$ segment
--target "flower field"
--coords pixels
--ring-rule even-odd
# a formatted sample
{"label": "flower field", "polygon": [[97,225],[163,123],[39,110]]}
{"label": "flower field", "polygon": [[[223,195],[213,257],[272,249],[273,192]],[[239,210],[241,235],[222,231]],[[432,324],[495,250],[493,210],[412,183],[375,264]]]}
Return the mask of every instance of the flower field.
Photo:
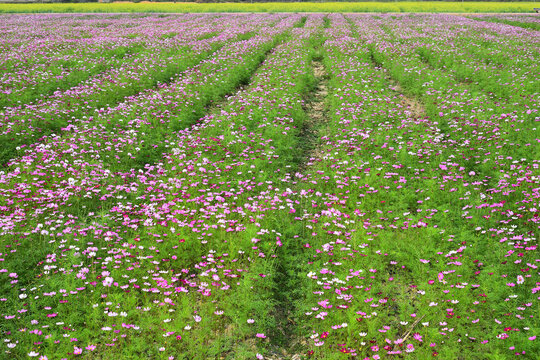
{"label": "flower field", "polygon": [[540,287],[538,245],[540,230],[540,100],[538,16],[528,15],[358,14],[76,14],[0,15],[0,311],[0,359],[432,359],[536,359],[540,351]]}
{"label": "flower field", "polygon": [[245,2],[213,2],[135,1],[114,1],[110,3],[59,3],[46,0],[40,3],[18,3],[7,0],[0,4],[0,13],[121,13],[203,13],[212,12],[216,13],[259,12],[334,12],[338,13],[361,12],[390,12],[394,13],[407,12],[421,12],[434,13],[438,12],[453,13],[534,13],[533,9],[539,7],[535,1],[440,1],[395,1],[325,2],[257,2],[253,3]]}

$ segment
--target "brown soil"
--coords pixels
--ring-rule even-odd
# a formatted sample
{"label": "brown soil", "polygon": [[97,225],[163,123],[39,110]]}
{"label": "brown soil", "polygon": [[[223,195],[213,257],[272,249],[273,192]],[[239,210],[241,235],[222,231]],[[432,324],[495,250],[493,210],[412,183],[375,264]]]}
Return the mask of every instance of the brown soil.
{"label": "brown soil", "polygon": [[401,105],[406,108],[412,118],[421,118],[425,117],[425,112],[426,114],[425,108],[423,104],[413,97],[408,96],[403,93],[403,89],[401,88],[400,84],[392,80],[391,79],[391,84],[393,85],[392,89],[402,95]]}
{"label": "brown soil", "polygon": [[312,98],[306,104],[305,109],[307,116],[306,122],[301,136],[307,141],[312,143],[309,150],[306,154],[304,163],[301,164],[299,168],[299,172],[302,172],[309,161],[308,159],[322,157],[323,155],[317,145],[319,129],[321,125],[327,122],[327,116],[325,108],[325,102],[328,92],[328,88],[326,76],[327,74],[323,64],[319,61],[313,61],[312,63],[314,74],[318,81],[317,87],[313,94]]}

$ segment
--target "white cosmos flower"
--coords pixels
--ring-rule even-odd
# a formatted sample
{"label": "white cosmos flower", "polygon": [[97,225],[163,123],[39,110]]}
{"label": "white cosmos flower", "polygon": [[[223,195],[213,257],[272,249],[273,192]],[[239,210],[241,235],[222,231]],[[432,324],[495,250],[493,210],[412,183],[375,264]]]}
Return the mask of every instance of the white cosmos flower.
{"label": "white cosmos flower", "polygon": [[113,283],[114,279],[111,277],[106,277],[104,281],[103,280],[103,285],[107,287],[110,287]]}

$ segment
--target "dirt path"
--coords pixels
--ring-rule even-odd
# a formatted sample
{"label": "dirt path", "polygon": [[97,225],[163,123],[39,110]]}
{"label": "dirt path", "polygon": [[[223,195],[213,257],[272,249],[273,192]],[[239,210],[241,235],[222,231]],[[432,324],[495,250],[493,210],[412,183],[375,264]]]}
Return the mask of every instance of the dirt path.
{"label": "dirt path", "polygon": [[426,110],[424,104],[415,98],[407,95],[403,90],[400,84],[393,79],[389,78],[393,90],[401,94],[402,96],[401,105],[406,108],[409,116],[417,119],[426,117]]}
{"label": "dirt path", "polygon": [[302,130],[300,135],[303,140],[303,157],[298,168],[298,173],[303,173],[305,169],[309,164],[311,159],[317,157],[320,151],[318,145],[320,130],[328,121],[328,115],[325,106],[325,100],[328,94],[328,82],[326,69],[320,60],[313,60],[312,65],[317,82],[316,86],[311,98],[308,99],[305,106],[305,111],[307,116]]}

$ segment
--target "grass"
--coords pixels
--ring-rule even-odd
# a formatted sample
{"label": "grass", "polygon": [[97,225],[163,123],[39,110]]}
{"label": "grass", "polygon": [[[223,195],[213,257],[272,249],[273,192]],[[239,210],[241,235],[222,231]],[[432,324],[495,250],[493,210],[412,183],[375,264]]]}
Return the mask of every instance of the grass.
{"label": "grass", "polygon": [[194,13],[217,12],[321,12],[325,13],[340,12],[391,12],[464,13],[530,13],[538,5],[534,2],[341,2],[337,3],[323,2],[283,3],[260,3],[252,4],[230,3],[197,4],[193,3],[169,3],[115,3],[105,4],[101,3],[59,4],[0,4],[0,13]]}

